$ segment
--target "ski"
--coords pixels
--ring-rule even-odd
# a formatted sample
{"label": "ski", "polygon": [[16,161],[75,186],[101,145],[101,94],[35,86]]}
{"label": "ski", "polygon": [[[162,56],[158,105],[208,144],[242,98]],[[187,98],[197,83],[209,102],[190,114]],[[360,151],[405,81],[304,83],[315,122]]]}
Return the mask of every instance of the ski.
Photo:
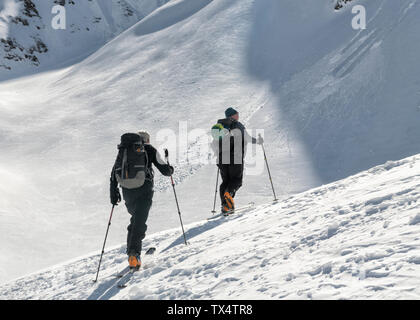
{"label": "ski", "polygon": [[[124,269],[116,274],[116,278],[122,279],[120,278],[122,278],[129,273],[130,273],[131,270],[130,270],[129,266],[126,266]],[[146,251],[145,255],[153,255],[155,253],[156,249],[155,247],[151,247]]]}
{"label": "ski", "polygon": [[238,213],[251,209],[255,207],[255,203],[253,202],[252,202],[247,205],[234,209],[236,210],[229,211],[225,213],[220,213],[211,217],[208,218],[208,220],[212,220],[216,219],[220,217],[227,217],[236,213]]}
{"label": "ski", "polygon": [[133,269],[129,269],[128,273],[126,273],[123,277],[122,276],[118,282],[118,288],[123,289],[121,288],[125,288],[129,285],[128,284],[135,273],[139,271],[140,270]]}
{"label": "ski", "polygon": [[254,202],[250,202],[249,204],[242,207],[236,208],[238,209],[231,210],[227,212],[221,214],[225,217],[227,217],[237,214],[235,213],[240,213],[255,208],[255,204]]}
{"label": "ski", "polygon": [[149,248],[146,252],[145,255],[153,255],[155,253],[156,249],[155,247],[153,247]]}
{"label": "ski", "polygon": [[118,272],[115,276],[117,278],[122,278],[125,274],[129,272],[129,270],[130,270],[128,266],[126,266],[122,271]]}
{"label": "ski", "polygon": [[[128,266],[127,268],[123,270],[127,270],[126,273],[121,276],[120,279],[117,284],[118,288],[122,289],[127,287],[134,274],[140,271],[140,269],[130,269]],[[151,247],[153,248],[149,248],[146,252],[145,255],[152,255],[155,253],[156,249],[157,248]]]}

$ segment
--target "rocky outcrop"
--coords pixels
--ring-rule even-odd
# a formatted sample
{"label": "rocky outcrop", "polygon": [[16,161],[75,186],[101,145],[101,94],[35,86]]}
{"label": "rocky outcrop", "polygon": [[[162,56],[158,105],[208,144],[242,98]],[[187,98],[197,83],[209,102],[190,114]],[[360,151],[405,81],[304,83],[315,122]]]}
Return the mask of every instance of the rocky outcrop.
{"label": "rocky outcrop", "polygon": [[352,0],[337,0],[335,7],[335,10],[339,10],[344,7],[347,3],[354,1]]}
{"label": "rocky outcrop", "polygon": [[[109,0],[105,1],[101,0],[7,0],[0,8],[0,80],[12,77],[19,73],[33,72],[42,67],[50,67],[58,63],[84,55],[97,49],[111,39],[136,23],[158,7],[168,2],[170,0]],[[56,4],[66,7],[66,30],[54,30],[51,23],[54,16],[52,9]]]}

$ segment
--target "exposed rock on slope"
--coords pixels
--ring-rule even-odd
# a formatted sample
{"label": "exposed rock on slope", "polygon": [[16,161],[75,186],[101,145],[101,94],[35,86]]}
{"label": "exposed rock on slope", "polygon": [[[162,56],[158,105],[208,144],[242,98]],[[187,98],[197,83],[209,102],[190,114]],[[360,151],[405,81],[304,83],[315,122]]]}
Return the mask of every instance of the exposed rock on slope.
{"label": "exposed rock on slope", "polygon": [[[0,71],[0,81],[17,75],[39,71],[41,67],[48,68],[68,60],[74,60],[87,55],[146,16],[151,12],[170,0],[145,0],[141,1],[127,0],[116,0],[106,1],[90,0],[86,1],[66,0],[5,0],[0,9]],[[62,30],[55,30],[51,25],[51,21],[57,14],[52,13],[52,8],[57,5],[66,7],[66,28]]]}

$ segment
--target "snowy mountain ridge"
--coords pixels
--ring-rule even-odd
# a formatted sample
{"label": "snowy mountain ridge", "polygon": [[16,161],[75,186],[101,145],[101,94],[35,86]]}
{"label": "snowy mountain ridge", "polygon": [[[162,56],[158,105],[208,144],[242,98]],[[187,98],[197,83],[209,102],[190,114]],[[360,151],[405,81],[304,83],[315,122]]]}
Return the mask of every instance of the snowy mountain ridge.
{"label": "snowy mountain ridge", "polygon": [[127,289],[118,289],[115,274],[127,264],[123,245],[106,251],[98,285],[93,283],[99,256],[95,254],[30,275],[0,286],[0,299],[372,299],[420,299],[420,244],[420,154],[398,161],[391,161],[351,177],[292,196],[276,204],[266,204],[249,211],[226,218],[199,222],[186,226],[189,245],[185,247],[179,228],[157,233],[147,237],[145,247],[157,246],[158,252],[152,257],[144,257],[144,269],[137,273]]}
{"label": "snowy mountain ridge", "polygon": [[[76,62],[80,57],[85,57],[128,28],[142,19],[157,8],[168,2],[170,0],[110,0],[106,1],[98,0],[81,1],[77,0],[0,0],[0,80],[18,75],[22,75],[53,67],[58,64],[68,61]],[[65,30],[55,30],[52,25],[53,18],[59,13],[51,10],[56,5],[65,6]]]}

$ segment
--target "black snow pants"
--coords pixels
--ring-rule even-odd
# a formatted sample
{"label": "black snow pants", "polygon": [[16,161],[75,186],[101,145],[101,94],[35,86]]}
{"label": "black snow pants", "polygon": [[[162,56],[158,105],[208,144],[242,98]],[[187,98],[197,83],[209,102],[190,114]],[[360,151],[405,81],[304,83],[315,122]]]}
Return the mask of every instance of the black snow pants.
{"label": "black snow pants", "polygon": [[128,232],[127,237],[127,255],[134,255],[141,254],[142,246],[142,241],[145,237],[147,228],[146,222],[148,217],[149,211],[152,205],[152,201],[154,192],[152,182],[147,179],[145,183],[142,187],[135,189],[127,189],[123,188],[123,196],[128,211],[131,216],[130,223],[127,228]]}
{"label": "black snow pants", "polygon": [[220,195],[222,204],[225,204],[225,200],[224,196],[225,192],[228,192],[234,197],[239,188],[242,186],[243,176],[244,164],[218,164],[220,171],[222,179],[222,183],[220,186]]}

